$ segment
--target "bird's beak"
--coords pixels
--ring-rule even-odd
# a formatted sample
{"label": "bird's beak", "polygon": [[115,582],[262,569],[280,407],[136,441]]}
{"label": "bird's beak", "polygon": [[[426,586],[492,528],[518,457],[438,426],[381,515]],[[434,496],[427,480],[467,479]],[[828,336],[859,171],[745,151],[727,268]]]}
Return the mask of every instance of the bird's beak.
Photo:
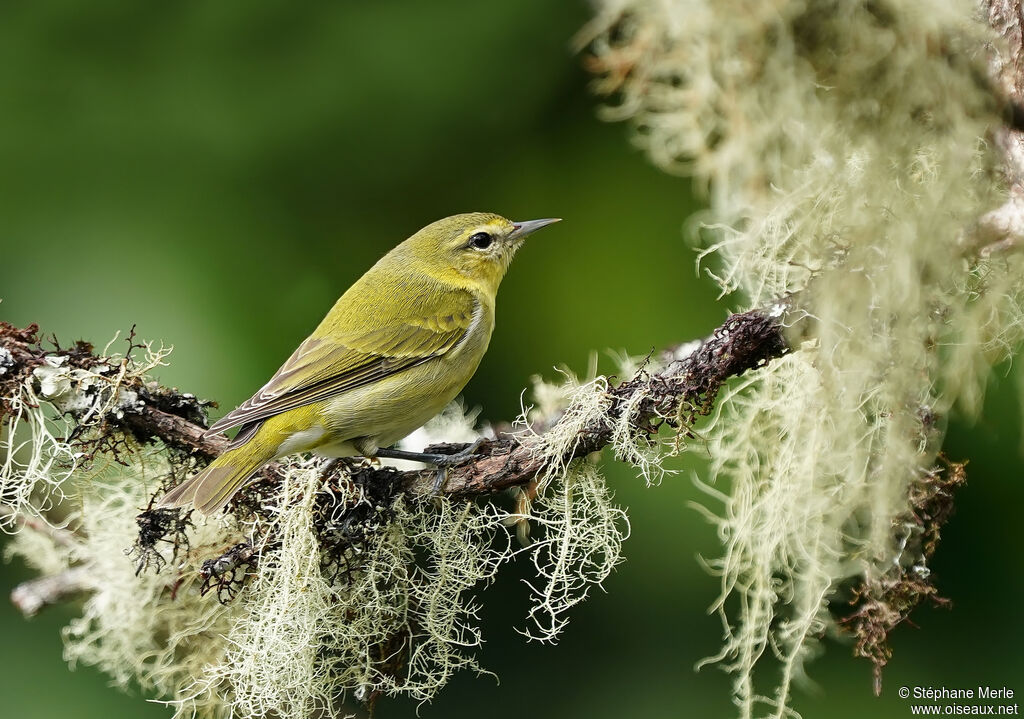
{"label": "bird's beak", "polygon": [[549,218],[520,222],[513,222],[514,228],[511,233],[507,236],[506,240],[520,240],[524,238],[528,235],[545,226],[561,221],[561,218]]}

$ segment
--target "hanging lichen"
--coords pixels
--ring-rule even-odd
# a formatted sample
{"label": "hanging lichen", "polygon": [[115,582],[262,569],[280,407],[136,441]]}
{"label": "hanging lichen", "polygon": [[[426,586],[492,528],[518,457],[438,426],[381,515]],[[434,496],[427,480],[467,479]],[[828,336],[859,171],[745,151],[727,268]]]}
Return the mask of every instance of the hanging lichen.
{"label": "hanging lichen", "polygon": [[[750,375],[719,402],[712,426],[702,431],[711,461],[709,481],[727,490],[710,490],[723,504],[714,514],[725,552],[713,566],[723,580],[719,602],[725,642],[716,660],[732,673],[740,715],[789,716],[790,688],[822,635],[836,623],[829,609],[846,583],[874,586],[900,556],[899,520],[911,509],[911,488],[934,471],[942,437],[941,418],[956,405],[977,412],[989,369],[1019,346],[1024,325],[1024,268],[1019,254],[981,252],[971,230],[980,217],[1003,202],[1005,192],[991,132],[1001,124],[1002,101],[986,78],[985,48],[994,40],[971,1],[799,1],[605,0],[580,40],[588,47],[599,90],[613,97],[605,116],[635,121],[636,137],[655,163],[669,172],[691,174],[709,195],[709,210],[692,224],[706,245],[701,263],[734,302],[756,308],[789,297],[792,354]],[[778,658],[782,674],[772,690],[755,679],[756,669],[769,657]]]}

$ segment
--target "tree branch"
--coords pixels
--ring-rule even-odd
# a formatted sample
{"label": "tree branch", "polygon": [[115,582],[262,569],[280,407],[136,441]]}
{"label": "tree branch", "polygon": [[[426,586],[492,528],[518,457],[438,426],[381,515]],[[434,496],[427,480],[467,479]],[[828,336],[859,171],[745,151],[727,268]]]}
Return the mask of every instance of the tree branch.
{"label": "tree branch", "polygon": [[93,568],[83,565],[69,568],[57,574],[44,576],[24,582],[16,587],[11,593],[10,598],[15,607],[27,618],[36,615],[44,608],[73,598],[92,589],[93,585],[89,578],[94,574]]}
{"label": "tree branch", "polygon": [[[728,378],[764,364],[788,351],[781,322],[788,303],[781,302],[773,307],[733,315],[707,339],[664,351],[660,359],[665,369],[651,374],[643,373],[608,390],[611,407],[607,417],[613,421],[637,392],[645,393],[634,420],[638,428],[665,421],[680,411],[688,423],[709,412],[721,386]],[[143,385],[138,381],[131,387],[145,403],[132,410],[109,415],[103,419],[144,442],[156,440],[204,458],[212,458],[224,450],[228,442],[223,436],[203,437],[202,404],[193,396],[170,389]],[[543,473],[552,459],[540,457],[517,438],[507,436],[483,442],[473,460],[450,469],[442,492],[459,498],[491,493],[530,482]],[[81,342],[70,350],[44,350],[37,339],[38,330],[34,325],[22,330],[0,322],[0,349],[8,350],[15,361],[0,378],[0,393],[7,394],[48,357],[65,356],[73,367],[94,368],[103,361]],[[570,456],[560,458],[564,462],[600,450],[611,442],[613,426],[607,419],[584,428]],[[401,471],[385,467],[366,470],[399,478],[398,485],[411,492],[426,492],[433,481],[433,470]],[[271,462],[263,473],[264,477],[279,475],[279,466]],[[443,452],[457,451],[462,445],[441,445],[430,449]]]}
{"label": "tree branch", "polygon": [[[527,443],[509,434],[483,443],[472,460],[450,469],[442,491],[451,497],[466,498],[493,493],[537,480],[553,462],[561,464],[601,449],[611,443],[616,419],[639,392],[643,397],[630,420],[637,432],[655,433],[662,423],[690,425],[699,417],[709,414],[722,384],[731,377],[763,365],[788,351],[782,323],[789,302],[780,302],[771,307],[732,315],[709,338],[664,350],[659,358],[660,371],[642,372],[608,390],[610,408],[603,418],[583,428],[573,449],[561,458],[543,457]],[[156,441],[205,459],[215,457],[229,442],[224,436],[205,437],[205,405],[192,395],[132,379],[130,374],[119,387],[136,392],[141,400],[130,409],[111,412],[100,419],[105,431],[116,429],[144,443]],[[6,360],[0,378],[0,417],[5,409],[2,401],[26,381],[39,385],[33,369],[58,361],[73,368],[102,371],[107,360],[95,354],[91,346],[81,342],[69,349],[42,347],[35,324],[22,330],[0,321],[0,358]],[[11,593],[12,602],[28,617],[45,607],[87,590],[87,568],[75,566],[61,573],[25,582]],[[368,467],[360,469],[363,481],[377,481],[402,491],[421,493],[429,491],[435,477],[432,470],[401,471],[390,467]],[[279,480],[283,473],[279,464],[271,462],[260,472],[263,479]],[[427,449],[444,453],[457,451],[465,445],[438,445]],[[557,431],[559,419],[545,431]],[[82,419],[69,411],[73,420]]]}

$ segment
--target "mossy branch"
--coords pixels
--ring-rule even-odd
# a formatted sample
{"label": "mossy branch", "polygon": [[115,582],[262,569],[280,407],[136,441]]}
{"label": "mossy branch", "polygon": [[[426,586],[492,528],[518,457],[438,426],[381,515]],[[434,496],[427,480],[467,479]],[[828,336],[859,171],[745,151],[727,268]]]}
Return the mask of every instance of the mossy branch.
{"label": "mossy branch", "polygon": [[[469,498],[535,482],[550,473],[553,465],[565,466],[570,460],[598,451],[612,443],[616,422],[629,405],[630,422],[637,431],[655,434],[662,424],[690,426],[697,418],[708,414],[724,381],[787,353],[783,322],[787,303],[781,302],[771,307],[732,315],[708,338],[664,350],[656,360],[660,371],[644,372],[607,390],[609,410],[579,429],[563,456],[555,458],[536,451],[534,444],[508,432],[481,443],[473,460],[450,469],[442,491],[452,497]],[[224,436],[204,436],[206,403],[187,393],[128,377],[122,389],[136,393],[140,401],[99,418],[106,426],[104,434],[120,432],[142,443],[158,442],[206,460],[216,456],[229,442]],[[10,357],[0,378],[0,396],[27,380],[36,368],[58,363],[91,372],[107,362],[87,343],[79,342],[70,348],[44,347],[36,324],[22,329],[0,322],[0,352]],[[416,494],[427,492],[433,481],[433,470],[401,471],[391,467],[366,467],[359,470],[360,480]],[[280,482],[284,476],[282,466],[272,462],[260,471],[261,485]],[[562,417],[546,428],[532,427],[542,441],[545,435],[558,432]],[[428,451],[455,452],[464,444],[432,445]],[[59,600],[70,595],[66,591],[34,595]],[[73,422],[80,410],[69,410]],[[32,614],[40,608],[33,603]]]}

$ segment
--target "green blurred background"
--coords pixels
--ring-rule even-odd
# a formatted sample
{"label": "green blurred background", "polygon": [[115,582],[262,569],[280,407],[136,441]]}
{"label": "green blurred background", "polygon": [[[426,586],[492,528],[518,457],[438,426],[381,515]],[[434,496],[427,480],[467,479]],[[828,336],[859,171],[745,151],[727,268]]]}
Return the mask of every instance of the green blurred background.
{"label": "green blurred background", "polygon": [[[175,345],[172,362],[160,379],[232,407],[258,387],[311,329],[338,295],[386,250],[427,222],[459,211],[490,210],[518,219],[560,215],[566,222],[531,239],[503,285],[493,346],[464,396],[489,419],[512,418],[529,377],[563,362],[582,372],[592,350],[621,349],[637,353],[708,333],[726,314],[711,282],[695,274],[695,252],[683,241],[682,224],[699,206],[687,181],[659,173],[630,144],[628,127],[602,124],[569,38],[590,18],[585,2],[540,0],[270,4],[247,2],[64,2],[0,4],[0,318],[23,325],[34,321],[66,342],[81,337],[99,344],[135,324],[141,336]],[[696,560],[719,552],[713,531],[686,502],[697,497],[688,474],[701,466],[698,457],[658,488],[647,489],[626,469],[609,465],[608,474],[633,521],[625,565],[580,608],[559,646],[528,644],[514,632],[527,606],[521,566],[510,569],[485,593],[483,664],[502,680],[460,675],[420,717],[563,717],[730,717],[728,679],[716,669],[692,670],[696,661],[718,650],[719,620],[705,613],[718,588]],[[1020,425],[1012,383],[1000,380],[980,425],[953,424],[947,449],[952,459],[970,458],[969,481],[933,566],[953,611],[924,609],[893,637],[895,652],[880,699],[871,694],[871,666],[850,656],[849,646],[830,641],[796,700],[805,717],[909,717],[908,703],[895,695],[899,685],[970,687],[988,683],[1024,692],[1021,545]],[[27,623],[4,601],[1,608],[0,717],[167,717],[168,710],[107,688],[105,677],[86,667],[69,672],[61,659],[60,630],[73,608],[54,609]],[[379,717],[414,717],[414,703],[384,700]],[[4,593],[30,574],[16,563],[0,568]]]}

